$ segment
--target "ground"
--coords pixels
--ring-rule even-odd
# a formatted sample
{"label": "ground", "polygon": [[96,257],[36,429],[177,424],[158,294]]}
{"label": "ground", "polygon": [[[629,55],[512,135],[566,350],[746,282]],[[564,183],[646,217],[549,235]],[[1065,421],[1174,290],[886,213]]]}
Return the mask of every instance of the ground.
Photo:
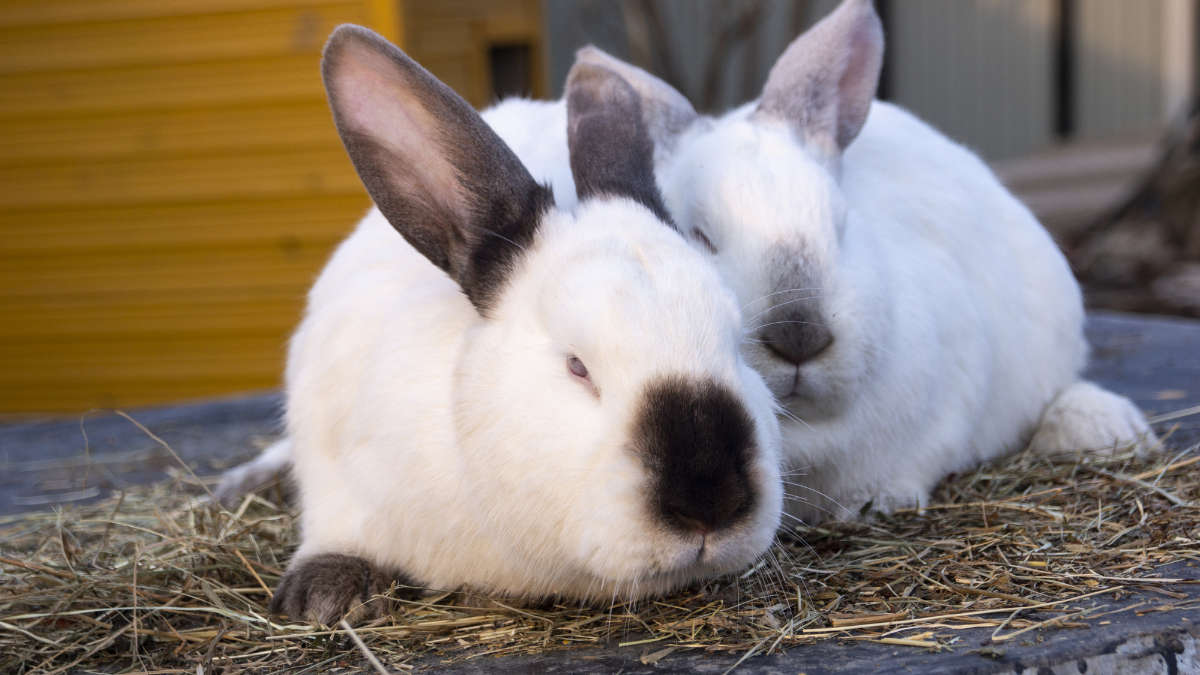
{"label": "ground", "polygon": [[[1157,583],[1152,580],[1127,586],[1117,595],[1102,595],[1070,606],[1083,617],[1066,628],[1036,627],[1043,622],[1063,619],[1054,610],[1024,610],[1020,625],[1033,627],[1019,639],[992,642],[994,627],[960,630],[955,644],[939,653],[911,646],[851,640],[791,645],[785,652],[746,659],[740,667],[756,672],[856,673],[879,672],[1081,672],[1200,672],[1200,563],[1184,558],[1153,572],[1152,577],[1192,580],[1186,583]],[[180,471],[180,459],[199,475],[209,475],[248,457],[278,432],[278,397],[265,395],[130,412],[131,419],[105,412],[69,420],[0,425],[0,515],[44,510],[55,504],[79,504],[103,498],[114,489],[163,479]],[[1170,447],[1182,451],[1200,442],[1200,414],[1180,414],[1200,405],[1200,322],[1104,314],[1092,316],[1087,329],[1094,348],[1089,377],[1134,399],[1169,435]],[[560,672],[600,671],[647,672],[663,669],[721,672],[738,662],[744,654],[666,648],[655,642],[619,647],[615,641],[604,648],[471,660],[452,666],[460,673],[500,668]],[[0,558],[0,597],[6,570]],[[443,665],[432,657],[414,665]],[[1199,473],[1194,464],[1186,469],[1193,477]],[[622,639],[637,643],[636,635]]]}

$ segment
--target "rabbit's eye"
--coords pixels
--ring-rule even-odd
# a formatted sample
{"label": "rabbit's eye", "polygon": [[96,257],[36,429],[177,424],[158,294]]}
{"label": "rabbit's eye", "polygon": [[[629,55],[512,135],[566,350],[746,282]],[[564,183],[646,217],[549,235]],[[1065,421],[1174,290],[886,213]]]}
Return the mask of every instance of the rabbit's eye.
{"label": "rabbit's eye", "polygon": [[567,360],[567,365],[569,370],[573,375],[582,379],[590,379],[588,370],[585,364],[576,356],[570,356]]}
{"label": "rabbit's eye", "polygon": [[571,355],[567,359],[567,367],[570,373],[577,378],[588,390],[593,396],[599,399],[600,395],[599,390],[591,379],[590,374],[585,364],[577,356]]}
{"label": "rabbit's eye", "polygon": [[693,228],[691,231],[692,236],[708,249],[709,252],[714,254],[717,253],[717,249],[712,243],[710,239],[698,228]]}

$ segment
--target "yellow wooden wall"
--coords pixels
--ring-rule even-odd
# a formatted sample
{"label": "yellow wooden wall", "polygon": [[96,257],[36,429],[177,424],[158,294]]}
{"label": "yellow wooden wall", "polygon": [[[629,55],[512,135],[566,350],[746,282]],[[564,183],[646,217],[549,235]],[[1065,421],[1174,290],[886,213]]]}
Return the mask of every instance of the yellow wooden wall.
{"label": "yellow wooden wall", "polygon": [[523,44],[530,46],[531,54],[533,97],[545,97],[545,57],[542,22],[541,0],[406,0],[403,4],[403,44],[411,55],[475,106],[482,107],[494,101],[487,58],[490,45]]}
{"label": "yellow wooden wall", "polygon": [[0,3],[0,415],[142,405],[279,386],[287,336],[298,320],[305,292],[332,248],[370,204],[330,123],[319,76],[319,52],[332,27],[346,21],[369,25],[403,46],[477,106],[491,99],[486,58],[488,44],[514,42],[532,44],[538,68],[535,92],[541,94],[541,0],[5,0]]}
{"label": "yellow wooden wall", "polygon": [[346,21],[378,25],[379,7],[361,0],[7,0],[0,4],[0,412],[69,411],[101,406],[128,406],[278,386],[286,335],[297,320],[304,291],[332,247],[369,203],[333,131],[319,79],[317,58],[332,27]]}

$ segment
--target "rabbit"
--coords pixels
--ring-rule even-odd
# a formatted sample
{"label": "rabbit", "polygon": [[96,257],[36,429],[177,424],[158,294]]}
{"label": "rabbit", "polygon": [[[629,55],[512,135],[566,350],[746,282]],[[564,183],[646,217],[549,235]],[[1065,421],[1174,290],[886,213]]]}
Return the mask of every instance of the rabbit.
{"label": "rabbit", "polygon": [[[550,189],[538,183],[469,105],[395,46],[367,29],[349,24],[335,29],[323,53],[322,72],[338,133],[376,206],[334,253],[311,290],[305,315],[290,342],[285,378],[287,439],[277,452],[290,454],[301,503],[301,542],[273,598],[272,610],[329,624],[344,615],[360,620],[381,610],[367,599],[396,580],[434,588],[461,588],[519,598],[601,599],[642,597],[745,567],[766,552],[780,524],[779,427],[773,400],[762,378],[740,358],[743,321],[737,301],[712,266],[671,227],[651,172],[651,148],[635,92],[619,79],[580,89],[567,103],[593,111],[575,116],[567,134],[571,168],[580,199],[573,213],[555,207]],[[587,81],[597,69],[582,67],[571,77]]]}
{"label": "rabbit", "polygon": [[[683,95],[655,76],[588,46],[576,58],[626,81],[640,97],[643,121],[654,144],[654,171],[670,216],[694,247],[709,257],[735,292],[748,320],[745,358],[762,374],[781,405],[789,517],[809,524],[922,505],[942,477],[1025,447],[1042,454],[1132,447],[1144,452],[1159,446],[1142,413],[1127,399],[1079,378],[1087,357],[1080,290],[1059,250],[1031,213],[1004,188],[978,157],[895,105],[873,99],[884,54],[881,23],[870,0],[847,0],[792,43],[774,66],[760,98],[717,118],[698,114]],[[496,105],[483,116],[539,179],[552,183],[559,207],[570,208],[574,194],[565,139],[569,116],[566,103],[514,100]]]}
{"label": "rabbit", "polygon": [[669,214],[699,250],[706,250],[738,297],[749,320],[746,358],[764,377],[783,408],[784,467],[791,493],[785,510],[803,523],[923,505],[940,479],[1028,445],[1042,453],[1112,449],[1134,443],[1144,451],[1157,442],[1144,417],[1129,400],[1080,379],[1087,356],[1081,291],[1057,245],[1024,205],[1006,190],[978,157],[895,105],[873,100],[882,62],[883,28],[870,0],[847,0],[791,44],[770,71],[760,99],[716,119],[701,116],[670,86],[595,49],[584,49],[576,59],[621,74],[643,98],[641,109],[656,146],[656,172]]}

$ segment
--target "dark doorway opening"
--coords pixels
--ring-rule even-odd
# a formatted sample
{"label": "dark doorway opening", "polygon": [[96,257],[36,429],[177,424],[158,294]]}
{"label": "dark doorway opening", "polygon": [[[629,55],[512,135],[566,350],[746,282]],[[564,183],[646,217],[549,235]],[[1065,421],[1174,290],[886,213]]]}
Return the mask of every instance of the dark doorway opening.
{"label": "dark doorway opening", "polygon": [[532,79],[533,75],[532,48],[527,44],[503,44],[489,46],[488,57],[493,98],[498,100],[506,97],[517,96],[530,97],[533,92]]}

